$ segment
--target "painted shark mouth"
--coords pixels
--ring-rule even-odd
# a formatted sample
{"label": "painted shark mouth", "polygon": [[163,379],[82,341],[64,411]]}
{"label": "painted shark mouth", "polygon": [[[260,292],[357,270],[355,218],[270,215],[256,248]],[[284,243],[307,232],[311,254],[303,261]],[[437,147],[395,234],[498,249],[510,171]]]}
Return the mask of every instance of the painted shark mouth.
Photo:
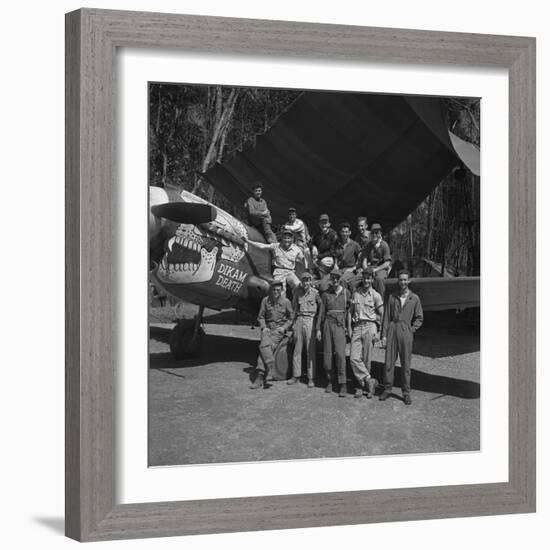
{"label": "painted shark mouth", "polygon": [[181,224],[176,231],[176,234],[167,241],[167,248],[158,268],[158,278],[168,283],[196,283],[208,281],[212,278],[214,271],[218,249],[213,240],[207,237],[194,225]]}

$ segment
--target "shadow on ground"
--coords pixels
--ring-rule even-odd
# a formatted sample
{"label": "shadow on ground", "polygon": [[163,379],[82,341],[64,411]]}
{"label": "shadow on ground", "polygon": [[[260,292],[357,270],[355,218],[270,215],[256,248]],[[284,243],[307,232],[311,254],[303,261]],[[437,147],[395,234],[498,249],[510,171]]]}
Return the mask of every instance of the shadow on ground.
{"label": "shadow on ground", "polygon": [[454,356],[476,352],[480,351],[480,325],[465,314],[457,314],[453,310],[448,311],[434,311],[425,313],[424,323],[420,330],[414,334],[414,354],[435,358]]}
{"label": "shadow on ground", "polygon": [[[439,394],[435,398],[446,395],[449,396],[470,399],[479,399],[480,395],[480,384],[473,381],[427,373],[411,368],[411,391],[417,390],[430,393]],[[393,391],[398,390],[399,395],[401,392],[401,367],[396,365],[394,373],[394,384]],[[375,377],[379,380],[383,380],[383,371],[384,365],[379,362],[372,362],[372,371]]]}
{"label": "shadow on ground", "polygon": [[[244,362],[254,366],[258,350],[258,344],[256,341],[232,336],[206,335],[203,344],[203,354],[199,357],[176,361],[170,352],[150,352],[150,368],[159,369],[171,368],[169,369],[194,367],[219,362]],[[152,337],[159,342],[168,343],[169,331],[156,331]]]}

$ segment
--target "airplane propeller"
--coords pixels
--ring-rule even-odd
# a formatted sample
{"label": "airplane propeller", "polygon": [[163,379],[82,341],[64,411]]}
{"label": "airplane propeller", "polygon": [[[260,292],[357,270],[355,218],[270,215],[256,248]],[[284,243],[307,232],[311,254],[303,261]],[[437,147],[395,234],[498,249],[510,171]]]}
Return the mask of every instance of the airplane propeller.
{"label": "airplane propeller", "polygon": [[217,214],[215,206],[210,205],[185,202],[171,202],[152,206],[151,211],[155,216],[167,219],[176,223],[193,224],[209,223],[215,220]]}

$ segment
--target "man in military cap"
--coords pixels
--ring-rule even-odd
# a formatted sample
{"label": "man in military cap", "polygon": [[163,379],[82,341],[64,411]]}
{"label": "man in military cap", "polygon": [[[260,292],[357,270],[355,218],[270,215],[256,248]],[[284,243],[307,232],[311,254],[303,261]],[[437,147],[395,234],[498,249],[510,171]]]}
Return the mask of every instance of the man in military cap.
{"label": "man in military cap", "polygon": [[382,228],[380,224],[374,223],[371,227],[371,240],[363,250],[361,263],[363,268],[372,267],[374,277],[373,286],[376,291],[381,295],[384,300],[385,296],[385,282],[389,274],[391,267],[391,255],[388,243],[382,239]]}
{"label": "man in military cap", "polygon": [[264,386],[266,380],[269,372],[274,366],[274,352],[277,346],[281,341],[290,327],[294,316],[291,303],[282,293],[283,289],[283,285],[281,281],[274,281],[271,283],[270,294],[262,299],[258,316],[258,322],[260,326],[261,336],[257,366],[257,375],[254,382],[250,387],[252,389],[257,389]]}
{"label": "man in military cap", "polygon": [[298,245],[304,252],[307,248],[308,243],[311,239],[308,229],[304,221],[298,218],[296,208],[290,207],[288,210],[288,219],[284,224],[283,228],[291,231],[294,238],[294,243]]}
{"label": "man in military cap", "polygon": [[317,338],[323,341],[323,349],[324,367],[328,382],[325,392],[332,393],[332,360],[334,355],[337,370],[340,397],[346,397],[347,393],[346,364],[345,346],[346,342],[346,335],[351,333],[350,312],[350,291],[342,285],[341,280],[342,273],[338,270],[334,270],[330,274],[331,285],[328,291],[322,295],[320,311],[317,322]]}
{"label": "man in military cap", "polygon": [[352,327],[350,361],[353,372],[358,384],[355,394],[359,399],[364,393],[368,399],[373,397],[377,384],[376,380],[371,375],[371,364],[373,348],[378,335],[378,327],[381,323],[384,311],[383,300],[380,294],[372,288],[373,276],[373,268],[367,267],[362,273],[360,282],[353,293],[351,304],[351,317]]}
{"label": "man in military cap", "polygon": [[308,387],[310,388],[314,387],[314,380],[316,372],[316,342],[314,328],[314,320],[318,312],[320,305],[320,300],[319,293],[312,285],[312,275],[308,272],[304,272],[301,276],[301,283],[295,291],[292,302],[294,313],[294,338],[293,371],[292,377],[286,382],[290,385],[295,384],[300,379],[302,368],[302,350],[304,346],[306,347]]}
{"label": "man in military cap", "polygon": [[304,264],[305,260],[303,252],[297,245],[293,243],[293,232],[287,229],[283,229],[280,243],[275,243],[267,244],[248,240],[247,235],[242,238],[249,244],[258,248],[271,250],[272,256],[272,274],[274,279],[281,282],[283,286],[283,294],[286,294],[286,284],[288,283],[292,289],[296,288],[300,282],[295,272],[297,262]]}

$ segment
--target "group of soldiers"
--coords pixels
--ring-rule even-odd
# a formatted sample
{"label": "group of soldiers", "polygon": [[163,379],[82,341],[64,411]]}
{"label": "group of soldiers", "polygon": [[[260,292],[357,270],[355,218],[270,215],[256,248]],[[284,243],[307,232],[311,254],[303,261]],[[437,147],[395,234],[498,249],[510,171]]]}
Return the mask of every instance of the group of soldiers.
{"label": "group of soldiers", "polygon": [[[245,204],[250,224],[258,228],[266,238],[267,243],[248,241],[249,245],[271,250],[273,277],[269,295],[263,298],[258,316],[261,333],[260,347],[253,389],[263,388],[275,361],[274,352],[285,336],[289,335],[294,342],[292,374],[287,383],[292,386],[300,380],[302,373],[302,356],[305,349],[308,388],[315,387],[317,342],[322,342],[326,392],[332,393],[334,384],[338,384],[339,397],[346,397],[348,393],[346,370],[346,342],[350,340],[350,363],[356,383],[355,397],[373,397],[379,384],[371,373],[373,350],[377,343],[385,349],[385,362],[380,400],[385,401],[392,393],[395,363],[399,355],[401,366],[401,385],[404,403],[411,405],[410,387],[413,334],[423,323],[423,313],[419,297],[409,289],[409,274],[405,269],[398,273],[398,290],[386,297],[385,285],[392,263],[389,245],[382,238],[382,227],[374,222],[369,230],[366,216],[357,219],[357,236],[352,240],[350,223],[339,224],[338,233],[331,228],[329,215],[323,213],[319,218],[319,230],[311,237],[305,223],[297,217],[295,208],[290,208],[287,222],[282,226],[279,243],[271,227],[271,215],[262,194],[262,186],[258,184]],[[296,271],[297,263],[307,269],[298,276]],[[287,298],[287,284],[290,288],[291,300]],[[338,374],[333,377],[333,360]]]}

